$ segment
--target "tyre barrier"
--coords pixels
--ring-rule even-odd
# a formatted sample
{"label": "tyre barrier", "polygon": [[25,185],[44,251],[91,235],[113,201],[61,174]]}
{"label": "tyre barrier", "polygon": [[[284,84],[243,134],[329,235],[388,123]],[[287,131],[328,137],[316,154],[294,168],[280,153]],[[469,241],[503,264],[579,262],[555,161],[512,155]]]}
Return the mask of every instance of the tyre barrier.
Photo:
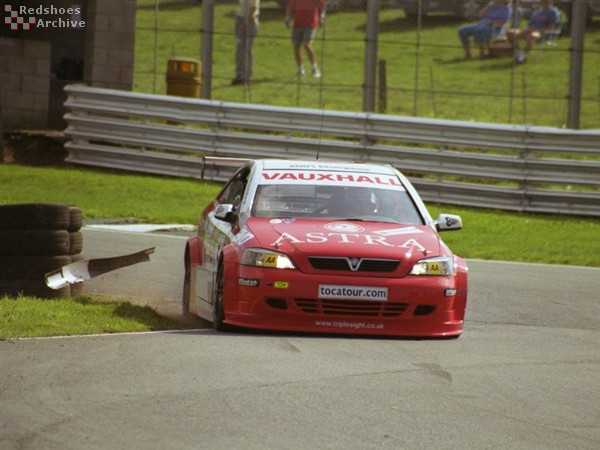
{"label": "tyre barrier", "polygon": [[56,203],[25,203],[21,204],[0,205],[0,296],[7,295],[12,297],[23,295],[44,298],[56,298],[79,294],[83,287],[74,285],[57,290],[53,290],[46,285],[45,274],[63,266],[82,259],[81,253],[83,249],[83,236],[80,230],[83,223],[83,214],[79,207]]}

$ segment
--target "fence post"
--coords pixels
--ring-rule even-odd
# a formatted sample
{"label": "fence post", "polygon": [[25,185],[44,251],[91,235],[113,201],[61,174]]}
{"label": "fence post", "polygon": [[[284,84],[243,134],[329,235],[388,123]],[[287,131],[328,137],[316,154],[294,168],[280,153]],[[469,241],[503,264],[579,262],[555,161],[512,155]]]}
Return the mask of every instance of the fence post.
{"label": "fence post", "polygon": [[586,9],[587,5],[581,0],[574,0],[572,5],[571,26],[571,58],[569,80],[569,90],[567,127],[575,129],[580,129],[580,110],[582,83],[584,39],[586,20]]}
{"label": "fence post", "polygon": [[378,60],[378,77],[379,81],[378,86],[378,100],[379,98],[378,111],[380,113],[387,113],[387,77],[386,60]]}
{"label": "fence post", "polygon": [[366,34],[365,57],[365,86],[363,96],[363,111],[368,112],[375,112],[376,78],[376,73],[377,57],[379,13],[380,0],[371,0],[367,2],[367,17]]}
{"label": "fence post", "polygon": [[211,99],[212,93],[212,58],[214,22],[214,4],[215,0],[205,0],[202,2],[201,15],[201,22],[202,26],[201,33],[201,49],[202,78],[200,98],[204,99]]}

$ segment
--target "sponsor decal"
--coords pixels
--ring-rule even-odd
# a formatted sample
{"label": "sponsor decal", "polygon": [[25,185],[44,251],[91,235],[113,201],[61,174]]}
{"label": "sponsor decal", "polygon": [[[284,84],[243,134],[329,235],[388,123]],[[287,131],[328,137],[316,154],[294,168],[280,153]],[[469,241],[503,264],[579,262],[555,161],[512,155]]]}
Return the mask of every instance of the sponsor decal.
{"label": "sponsor decal", "polygon": [[344,173],[320,171],[299,171],[266,171],[262,173],[260,184],[301,184],[307,182],[320,185],[367,186],[400,190],[406,190],[397,177],[389,175],[368,175],[357,173]]}
{"label": "sponsor decal", "polygon": [[363,232],[364,228],[355,224],[338,222],[334,222],[325,225],[325,229],[335,232],[346,233],[356,233]]}
{"label": "sponsor decal", "polygon": [[233,243],[237,245],[242,245],[247,242],[253,238],[254,238],[254,234],[249,231],[250,230],[244,229],[233,238]]}
{"label": "sponsor decal", "polygon": [[390,229],[375,231],[374,233],[381,236],[392,236],[408,234],[414,234],[423,233],[423,231],[413,226],[409,226],[411,227],[406,227]]}
{"label": "sponsor decal", "polygon": [[400,245],[395,244],[387,241],[386,237],[367,234],[361,234],[345,232],[332,232],[328,233],[316,232],[309,232],[301,239],[289,233],[283,232],[276,241],[270,244],[275,247],[279,247],[282,243],[287,241],[292,244],[299,244],[303,243],[320,244],[324,243],[337,244],[352,244],[375,245],[390,247],[397,247],[410,248],[415,247],[424,252],[426,249],[414,239],[410,239]]}
{"label": "sponsor decal", "polygon": [[448,288],[450,289],[445,289],[444,294],[447,297],[451,297],[456,295],[457,291],[455,288]]}
{"label": "sponsor decal", "polygon": [[254,279],[238,277],[238,284],[242,286],[251,287],[258,287],[259,285],[259,281],[258,279]]}
{"label": "sponsor decal", "polygon": [[277,267],[278,254],[265,254],[264,257],[263,263],[263,267],[270,267],[274,268]]}
{"label": "sponsor decal", "polygon": [[357,286],[335,285],[318,285],[318,298],[332,298],[339,299],[360,300],[383,301],[387,301],[388,295],[388,287]]}
{"label": "sponsor decal", "polygon": [[269,221],[269,223],[274,224],[279,224],[283,223],[288,224],[292,223],[296,219],[292,218],[274,218]]}
{"label": "sponsor decal", "polygon": [[452,217],[446,217],[445,222],[446,222],[446,226],[449,227],[456,225],[458,222],[459,221]]}
{"label": "sponsor decal", "polygon": [[[293,170],[300,170],[300,169],[316,171],[323,171],[350,172],[354,173],[358,171],[355,168],[337,164],[333,163],[327,164],[320,162],[318,164],[308,163],[291,163],[288,167]],[[371,173],[373,172],[364,166],[360,171],[364,173]]]}
{"label": "sponsor decal", "polygon": [[288,289],[289,287],[289,282],[285,281],[275,281],[273,284],[274,287],[278,289]]}
{"label": "sponsor decal", "polygon": [[381,330],[385,328],[383,323],[350,322],[352,321],[316,321],[314,326],[321,327],[346,328],[355,329],[355,330],[364,329],[377,329]]}
{"label": "sponsor decal", "polygon": [[443,274],[440,264],[437,262],[433,261],[427,263],[428,270],[429,274],[434,275],[439,275]]}

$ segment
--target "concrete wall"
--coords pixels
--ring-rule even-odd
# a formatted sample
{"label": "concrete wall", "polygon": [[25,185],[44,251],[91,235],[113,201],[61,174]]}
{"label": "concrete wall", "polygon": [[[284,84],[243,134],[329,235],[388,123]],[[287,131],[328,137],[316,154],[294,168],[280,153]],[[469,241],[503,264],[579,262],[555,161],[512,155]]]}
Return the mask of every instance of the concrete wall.
{"label": "concrete wall", "polygon": [[[136,0],[54,0],[50,2],[42,0],[11,0],[13,9],[18,11],[20,6],[36,9],[40,6],[69,9],[77,5],[81,7],[81,19],[86,23],[82,28],[32,26],[30,30],[12,30],[8,24],[0,23],[0,107],[2,111],[2,123],[5,131],[13,129],[63,129],[66,125],[62,118],[65,111],[63,104],[66,98],[63,91],[66,84],[83,82],[91,86],[130,90],[133,84]],[[34,14],[37,20],[71,20],[75,18],[67,14],[43,15]]]}
{"label": "concrete wall", "polygon": [[136,4],[135,0],[116,1],[102,0],[97,0],[91,7],[89,12],[94,19],[89,25],[85,46],[87,58],[84,68],[84,79],[88,84],[99,87],[123,89],[131,89],[133,82],[133,72],[135,33],[135,24]]}
{"label": "concrete wall", "polygon": [[47,128],[50,93],[50,42],[20,39],[0,38],[0,53],[2,60],[0,71],[0,104],[2,108],[3,125],[6,130],[12,127],[27,128]]}

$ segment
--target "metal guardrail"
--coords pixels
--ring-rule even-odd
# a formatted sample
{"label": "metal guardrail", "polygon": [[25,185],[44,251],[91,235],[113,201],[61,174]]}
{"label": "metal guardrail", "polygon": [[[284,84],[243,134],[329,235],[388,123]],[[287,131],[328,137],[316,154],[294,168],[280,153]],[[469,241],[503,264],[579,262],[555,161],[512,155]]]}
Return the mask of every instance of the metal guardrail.
{"label": "metal guardrail", "polygon": [[144,94],[74,85],[64,88],[68,94],[66,115],[68,162],[150,173],[225,181],[243,161],[252,158],[283,158],[345,160],[357,160],[392,164],[408,176],[426,201],[521,211],[600,216],[600,130],[565,130],[556,128],[489,124],[401,117],[378,114],[339,112],[230,103],[177,97]]}

